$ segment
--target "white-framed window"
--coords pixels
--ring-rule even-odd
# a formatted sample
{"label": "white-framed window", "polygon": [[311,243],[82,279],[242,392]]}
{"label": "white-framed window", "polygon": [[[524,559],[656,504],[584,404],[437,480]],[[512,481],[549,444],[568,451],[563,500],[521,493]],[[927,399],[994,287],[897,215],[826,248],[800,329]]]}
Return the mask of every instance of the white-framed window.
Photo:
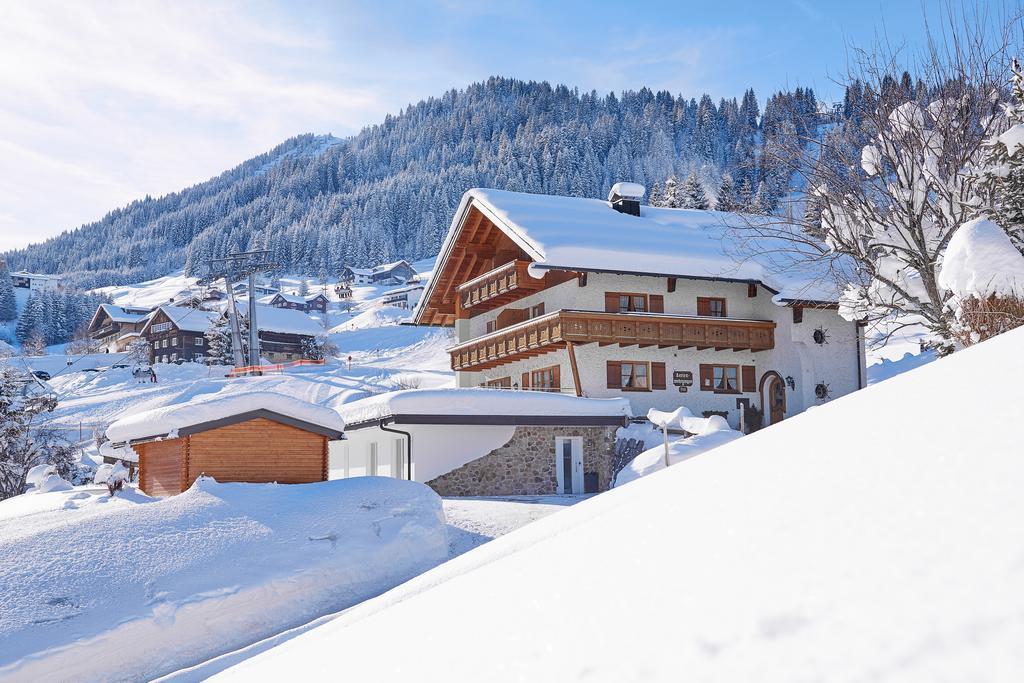
{"label": "white-framed window", "polygon": [[376,476],[378,467],[378,446],[376,442],[372,442],[368,444],[367,469],[367,476]]}
{"label": "white-framed window", "polygon": [[394,462],[392,475],[396,478],[403,479],[407,479],[407,467],[406,444],[404,438],[399,438],[394,441]]}
{"label": "white-framed window", "polygon": [[176,337],[172,337],[171,340],[170,345],[173,347],[177,346],[178,342],[178,338]]}
{"label": "white-framed window", "polygon": [[171,362],[173,362],[177,361],[178,357],[178,354],[176,353],[172,353],[170,359],[171,357]]}
{"label": "white-framed window", "polygon": [[194,338],[194,342],[195,346],[203,346],[204,344],[204,337],[198,336]]}
{"label": "white-framed window", "polygon": [[158,350],[160,347],[160,343],[159,341],[155,341],[154,343],[153,341],[153,348],[154,350]]}
{"label": "white-framed window", "polygon": [[162,341],[162,348],[167,348],[168,346],[168,340],[169,339],[165,338]]}

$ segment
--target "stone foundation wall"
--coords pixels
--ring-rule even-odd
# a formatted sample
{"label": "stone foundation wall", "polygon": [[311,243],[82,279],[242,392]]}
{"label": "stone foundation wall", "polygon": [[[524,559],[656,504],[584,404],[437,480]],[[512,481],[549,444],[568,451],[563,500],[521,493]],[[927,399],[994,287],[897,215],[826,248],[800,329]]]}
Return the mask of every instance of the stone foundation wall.
{"label": "stone foundation wall", "polygon": [[598,491],[605,491],[610,487],[615,453],[615,434],[617,427],[567,427],[519,426],[506,444],[486,455],[426,483],[442,496],[484,496],[557,494],[557,477],[555,467],[555,437],[583,437],[583,473],[597,472],[598,476]]}

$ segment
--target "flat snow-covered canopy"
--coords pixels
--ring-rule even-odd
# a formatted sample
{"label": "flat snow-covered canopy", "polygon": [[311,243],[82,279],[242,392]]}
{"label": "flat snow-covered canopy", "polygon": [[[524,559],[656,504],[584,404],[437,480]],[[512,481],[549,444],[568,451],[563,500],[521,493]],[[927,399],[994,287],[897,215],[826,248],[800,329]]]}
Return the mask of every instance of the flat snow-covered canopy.
{"label": "flat snow-covered canopy", "polygon": [[1024,496],[1019,421],[1019,388],[1024,380],[1024,329],[1018,329],[839,399],[537,521],[482,546],[239,665],[215,680],[290,679],[327,680],[341,669],[350,680],[483,681],[886,681],[1014,681],[1024,670]]}
{"label": "flat snow-covered canopy", "polygon": [[[271,392],[247,392],[196,398],[134,414],[117,420],[106,429],[106,437],[116,444],[163,438],[177,438],[183,432],[201,431],[200,427],[232,418],[251,415],[257,417],[266,412],[285,417],[322,432],[329,432],[333,438],[340,438],[346,423],[335,410],[298,399],[284,394]],[[209,429],[220,425],[213,424]]]}
{"label": "flat snow-covered canopy", "polygon": [[338,406],[337,410],[352,429],[360,425],[370,426],[377,421],[404,417],[406,422],[459,424],[466,423],[503,424],[528,423],[541,423],[558,424],[560,419],[569,424],[586,421],[587,417],[608,424],[620,423],[631,415],[631,406],[628,400],[621,398],[602,399],[582,398],[563,394],[478,388],[442,388],[438,389],[413,389],[385,393]]}

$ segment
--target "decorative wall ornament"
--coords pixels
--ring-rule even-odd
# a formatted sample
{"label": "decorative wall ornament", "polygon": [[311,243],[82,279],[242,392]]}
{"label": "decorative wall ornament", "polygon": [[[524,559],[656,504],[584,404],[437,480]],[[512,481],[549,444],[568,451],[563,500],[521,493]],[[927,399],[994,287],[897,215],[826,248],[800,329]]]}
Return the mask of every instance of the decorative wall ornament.
{"label": "decorative wall ornament", "polygon": [[815,343],[821,345],[828,343],[829,339],[828,330],[822,327],[819,327],[813,331],[812,337]]}
{"label": "decorative wall ornament", "polygon": [[828,384],[823,382],[819,382],[815,387],[815,393],[816,397],[820,400],[824,400],[828,398],[830,394],[830,388]]}
{"label": "decorative wall ornament", "polygon": [[786,376],[785,378],[785,382],[791,390],[795,390],[795,381],[793,377],[791,376]]}

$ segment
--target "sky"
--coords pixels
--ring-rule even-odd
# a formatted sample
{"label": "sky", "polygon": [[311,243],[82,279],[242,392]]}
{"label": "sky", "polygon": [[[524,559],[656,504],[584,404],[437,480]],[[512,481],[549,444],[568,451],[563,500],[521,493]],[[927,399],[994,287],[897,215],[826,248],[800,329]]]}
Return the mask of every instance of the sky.
{"label": "sky", "polygon": [[108,211],[149,195],[158,196],[201,182],[300,133],[310,132],[345,137],[416,101],[496,75],[559,83],[604,93],[647,86],[689,96],[739,97],[752,86],[762,103],[772,91],[799,85],[813,87],[821,100],[842,96],[833,79],[845,72],[848,45],[869,45],[880,35],[912,47],[922,42],[921,1],[822,2],[813,0],[625,2],[531,0],[509,3],[451,0],[436,2],[195,2],[0,0],[0,251],[21,247],[102,217]]}

